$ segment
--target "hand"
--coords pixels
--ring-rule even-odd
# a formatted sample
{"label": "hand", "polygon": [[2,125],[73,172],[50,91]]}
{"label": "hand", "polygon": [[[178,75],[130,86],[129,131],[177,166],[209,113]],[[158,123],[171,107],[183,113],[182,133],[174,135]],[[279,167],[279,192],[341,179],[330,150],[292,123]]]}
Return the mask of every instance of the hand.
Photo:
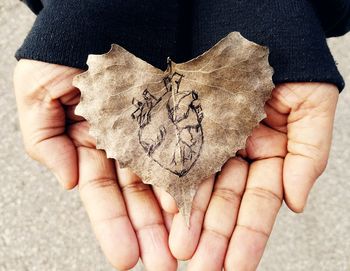
{"label": "hand", "polygon": [[27,153],[33,158],[47,166],[57,177],[60,182],[66,189],[71,189],[78,185],[81,198],[84,204],[96,235],[104,252],[111,263],[119,270],[131,269],[137,262],[140,255],[147,270],[168,271],[176,270],[177,263],[171,254],[168,245],[168,233],[165,226],[160,208],[151,188],[141,182],[139,178],[126,169],[121,169],[111,160],[106,158],[105,152],[95,149],[95,141],[88,135],[88,124],[84,119],[74,114],[74,110],[80,98],[80,92],[72,86],[72,78],[81,72],[80,70],[63,66],[28,60],[20,60],[15,70],[14,81],[20,124]]}
{"label": "hand", "polygon": [[331,142],[334,116],[339,92],[335,86],[324,83],[288,83],[277,86],[274,90],[271,98],[265,106],[267,117],[248,139],[245,150],[239,152],[239,157],[230,159],[224,166],[214,182],[212,178],[203,182],[195,197],[191,220],[191,229],[187,228],[170,197],[164,192],[156,191],[159,199],[168,221],[173,221],[169,231],[169,244],[172,254],[178,259],[191,259],[187,270],[213,271],[225,269],[229,271],[250,270],[256,270],[283,199],[292,211],[302,212],[305,206],[310,189],[318,177],[324,170],[327,163]]}

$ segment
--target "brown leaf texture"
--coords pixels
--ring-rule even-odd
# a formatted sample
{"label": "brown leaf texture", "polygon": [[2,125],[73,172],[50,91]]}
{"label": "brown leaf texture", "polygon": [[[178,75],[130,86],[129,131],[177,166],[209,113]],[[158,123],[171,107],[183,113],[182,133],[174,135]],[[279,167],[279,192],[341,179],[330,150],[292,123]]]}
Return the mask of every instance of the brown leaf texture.
{"label": "brown leaf texture", "polygon": [[231,32],[206,52],[191,60],[177,64],[168,59],[168,69],[163,71],[138,58],[120,46],[113,44],[109,52],[102,55],[89,55],[87,63],[90,69],[74,78],[74,85],[81,90],[81,100],[75,111],[77,115],[83,116],[90,123],[90,134],[97,139],[97,148],[106,151],[107,157],[116,159],[122,167],[129,167],[146,183],[162,188],[173,196],[188,224],[194,195],[201,181],[219,171],[224,163],[239,150],[245,147],[246,139],[265,116],[264,105],[270,96],[274,85],[272,81],[273,70],[268,62],[269,49],[249,41],[236,32]]}

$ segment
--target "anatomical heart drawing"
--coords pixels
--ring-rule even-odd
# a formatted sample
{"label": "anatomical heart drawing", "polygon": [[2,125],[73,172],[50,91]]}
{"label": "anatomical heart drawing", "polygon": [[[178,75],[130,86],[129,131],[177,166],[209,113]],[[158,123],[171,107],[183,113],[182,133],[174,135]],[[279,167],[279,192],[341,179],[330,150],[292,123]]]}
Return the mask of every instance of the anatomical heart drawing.
{"label": "anatomical heart drawing", "polygon": [[273,71],[268,62],[268,49],[245,39],[237,32],[232,32],[203,54],[189,61],[177,64],[167,58],[168,67],[166,71],[160,70],[135,56],[120,46],[114,44],[108,53],[101,55],[89,55],[88,62],[89,70],[74,78],[74,85],[81,90],[81,100],[76,109],[76,114],[84,117],[90,123],[90,133],[97,139],[97,148],[106,150],[107,157],[117,159],[121,167],[129,167],[146,183],[162,188],[173,196],[188,224],[191,211],[192,201],[199,184],[206,178],[219,171],[226,160],[234,156],[239,149],[243,149],[247,138],[265,116],[264,106],[274,87],[272,80]]}
{"label": "anatomical heart drawing", "polygon": [[[143,100],[132,99],[136,109],[132,114],[132,118],[137,120],[139,125],[139,141],[145,152],[156,162],[162,167],[181,177],[186,175],[199,157],[203,141],[203,132],[201,124],[203,115],[198,97],[198,93],[194,90],[182,90],[180,86],[183,75],[176,72],[164,77],[164,90],[157,98],[146,88],[142,94]],[[174,141],[174,134],[176,137]]]}

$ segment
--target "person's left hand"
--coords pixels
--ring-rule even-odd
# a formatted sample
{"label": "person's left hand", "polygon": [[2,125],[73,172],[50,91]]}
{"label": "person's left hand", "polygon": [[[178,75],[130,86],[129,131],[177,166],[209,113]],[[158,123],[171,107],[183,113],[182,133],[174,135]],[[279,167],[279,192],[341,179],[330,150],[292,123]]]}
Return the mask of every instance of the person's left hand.
{"label": "person's left hand", "polygon": [[252,146],[260,139],[267,139],[266,146],[271,153],[277,157],[268,157],[257,160],[250,164],[241,157],[232,158],[227,161],[220,172],[216,177],[203,181],[194,199],[190,221],[190,228],[188,228],[169,195],[156,189],[156,194],[163,208],[165,217],[173,223],[168,227],[169,233],[169,246],[174,257],[180,260],[190,260],[187,270],[214,271],[223,269],[226,260],[225,270],[254,270],[261,257],[277,214],[282,202],[282,173],[283,159],[278,156],[285,156],[286,136],[277,134],[262,124],[250,138],[247,149],[253,152],[248,155],[258,154],[260,147],[256,149]]}
{"label": "person's left hand", "polygon": [[314,182],[326,167],[332,137],[333,123],[338,94],[338,90],[334,85],[323,83],[288,83],[277,86],[274,90],[271,98],[265,106],[267,117],[247,140],[246,149],[238,153],[240,157],[232,158],[223,166],[214,183],[212,178],[203,182],[195,195],[190,223],[191,227],[188,229],[170,196],[164,192],[156,190],[157,197],[165,211],[165,216],[172,224],[168,223],[169,237],[169,246],[173,255],[178,259],[185,260],[191,259],[189,263],[188,270],[212,271],[224,269],[228,271],[251,270],[256,270],[263,253],[277,215],[283,200],[287,203],[288,207],[295,212],[302,212],[306,203],[307,197]]}

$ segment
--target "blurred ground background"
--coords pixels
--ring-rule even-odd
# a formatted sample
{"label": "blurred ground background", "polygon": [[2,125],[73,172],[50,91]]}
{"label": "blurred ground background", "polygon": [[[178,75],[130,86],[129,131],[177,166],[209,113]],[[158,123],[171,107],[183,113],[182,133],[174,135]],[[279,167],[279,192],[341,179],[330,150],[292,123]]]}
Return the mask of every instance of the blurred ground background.
{"label": "blurred ground background", "polygon": [[[13,56],[15,51],[20,45],[34,21],[34,16],[20,1],[8,0],[0,0],[0,184],[0,271],[68,270],[103,271],[112,270],[102,254],[90,229],[88,220],[75,190],[69,192],[63,191],[49,172],[27,157],[23,151],[17,119],[14,95],[12,89],[12,72],[16,61]],[[350,35],[328,41],[348,86],[341,94],[335,123],[334,140],[330,159],[326,173],[321,177],[312,192],[305,212],[300,215],[292,214],[284,205],[280,213],[266,251],[258,271],[350,271],[350,88]],[[141,266],[136,270],[142,270]]]}

